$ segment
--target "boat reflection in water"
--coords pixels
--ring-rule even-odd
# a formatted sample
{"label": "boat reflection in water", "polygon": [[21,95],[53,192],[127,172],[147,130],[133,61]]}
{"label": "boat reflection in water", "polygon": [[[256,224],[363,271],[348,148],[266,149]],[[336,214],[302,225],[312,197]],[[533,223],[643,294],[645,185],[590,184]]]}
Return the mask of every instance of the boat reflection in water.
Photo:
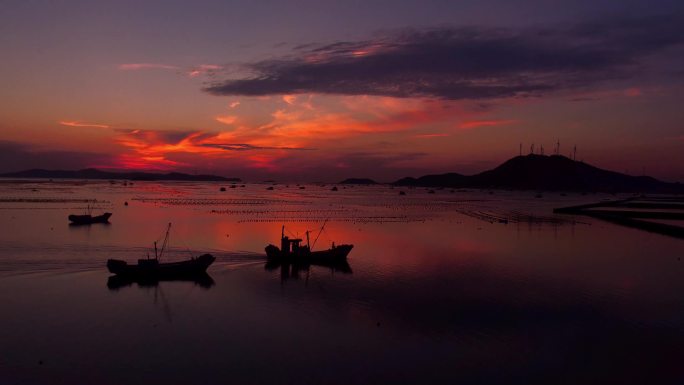
{"label": "boat reflection in water", "polygon": [[328,267],[332,273],[353,274],[353,272],[349,264],[346,260],[326,263],[327,262],[300,262],[302,263],[285,262],[278,260],[268,260],[264,266],[265,270],[270,271],[274,271],[280,268],[281,274],[281,281],[285,281],[292,278],[296,280],[300,278],[300,273],[310,273],[310,266]]}
{"label": "boat reflection in water", "polygon": [[170,277],[150,277],[130,276],[114,275],[109,277],[107,281],[107,288],[115,292],[122,288],[136,284],[142,288],[156,288],[160,282],[169,282],[173,281],[180,282],[191,282],[204,289],[209,289],[215,285],[215,282],[210,275],[205,272],[202,273],[188,276]]}

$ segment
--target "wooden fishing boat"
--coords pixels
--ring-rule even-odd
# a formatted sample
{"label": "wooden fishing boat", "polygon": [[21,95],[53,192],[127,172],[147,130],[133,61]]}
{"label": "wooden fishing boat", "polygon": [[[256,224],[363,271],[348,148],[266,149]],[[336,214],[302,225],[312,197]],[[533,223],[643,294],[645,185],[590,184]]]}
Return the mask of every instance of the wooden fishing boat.
{"label": "wooden fishing boat", "polygon": [[168,241],[171,224],[169,223],[161,250],[157,252],[157,242],[154,243],[155,256],[152,258],[141,259],[134,265],[122,260],[110,259],[107,262],[107,267],[110,272],[116,275],[135,277],[154,277],[158,279],[178,279],[196,276],[204,274],[209,266],[214,262],[215,258],[210,254],[205,254],[183,261],[163,263],[159,261],[168,245]]}
{"label": "wooden fishing boat", "polygon": [[104,214],[97,216],[93,216],[89,214],[79,215],[69,215],[68,217],[69,221],[75,224],[81,225],[85,224],[102,223],[108,223],[112,213],[106,212]]}
{"label": "wooden fishing boat", "polygon": [[[297,238],[290,238],[284,234],[284,225],[281,232],[281,249],[274,245],[270,244],[265,248],[266,253],[269,260],[279,260],[297,262],[307,262],[313,264],[322,264],[346,261],[347,256],[354,246],[350,244],[336,245],[333,243],[331,248],[324,250],[312,251],[309,242],[309,231],[306,232],[307,241],[307,245],[299,245],[304,240]],[[325,225],[325,222],[314,242],[314,246]]]}

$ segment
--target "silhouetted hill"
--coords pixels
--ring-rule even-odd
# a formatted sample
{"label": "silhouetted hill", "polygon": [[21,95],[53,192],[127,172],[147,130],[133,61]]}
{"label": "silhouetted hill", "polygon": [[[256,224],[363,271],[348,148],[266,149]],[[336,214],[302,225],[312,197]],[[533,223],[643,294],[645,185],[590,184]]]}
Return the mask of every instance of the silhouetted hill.
{"label": "silhouetted hill", "polygon": [[417,178],[405,177],[393,183],[397,185],[418,186],[433,186],[456,187],[464,186],[468,177],[457,173],[448,173],[446,174],[428,175]]}
{"label": "silhouetted hill", "polygon": [[119,179],[145,181],[240,181],[240,178],[228,178],[212,175],[193,175],[175,172],[163,174],[158,173],[136,172],[108,172],[91,168],[87,169],[73,171],[67,170],[53,170],[35,169],[18,172],[0,174],[0,178],[29,178],[64,179],[101,179],[110,180]]}
{"label": "silhouetted hill", "polygon": [[437,175],[430,175],[417,178],[404,178],[399,180],[394,184],[403,185],[459,187],[548,190],[583,191],[626,192],[658,192],[671,193],[684,192],[684,186],[678,183],[666,183],[651,177],[643,176],[632,176],[602,169],[558,155],[548,156],[532,154],[531,155],[514,157],[494,169],[470,176],[465,176],[453,173]]}
{"label": "silhouetted hill", "polygon": [[348,178],[338,183],[341,184],[355,184],[366,185],[377,184],[377,182],[371,179],[363,178]]}

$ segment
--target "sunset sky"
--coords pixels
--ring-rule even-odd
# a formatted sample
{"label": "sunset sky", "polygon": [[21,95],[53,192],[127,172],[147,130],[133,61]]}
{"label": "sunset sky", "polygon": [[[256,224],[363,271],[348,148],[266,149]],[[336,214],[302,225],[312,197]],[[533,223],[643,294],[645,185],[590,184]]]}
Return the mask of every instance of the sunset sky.
{"label": "sunset sky", "polygon": [[533,145],[550,153],[558,140],[561,154],[569,154],[576,144],[579,159],[612,170],[684,182],[684,1],[511,1],[507,0],[435,1],[28,1],[3,1],[0,13],[0,173],[31,168],[66,169],[94,168],[209,173],[255,181],[266,179],[314,181],[334,181],[348,177],[368,177],[381,181],[441,172],[475,173],[493,167]]}

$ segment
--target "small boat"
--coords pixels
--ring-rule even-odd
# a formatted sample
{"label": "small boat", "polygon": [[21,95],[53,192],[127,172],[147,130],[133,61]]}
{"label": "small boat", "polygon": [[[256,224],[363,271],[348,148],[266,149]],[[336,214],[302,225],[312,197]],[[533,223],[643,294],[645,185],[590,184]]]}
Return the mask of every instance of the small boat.
{"label": "small boat", "polygon": [[[354,246],[349,244],[335,245],[333,241],[332,248],[326,250],[312,251],[309,242],[309,231],[306,232],[307,241],[307,245],[300,245],[303,239],[295,238],[290,238],[284,235],[284,225],[281,232],[281,248],[271,244],[267,245],[265,249],[267,256],[270,261],[287,261],[299,263],[323,264],[346,261],[347,256]],[[319,233],[323,231],[325,222]],[[314,241],[314,247],[318,238]]]}
{"label": "small boat", "polygon": [[112,213],[106,212],[104,214],[96,216],[92,216],[91,214],[77,215],[69,215],[68,217],[69,221],[73,224],[80,225],[98,223],[108,223]]}
{"label": "small boat", "polygon": [[208,267],[214,262],[215,258],[210,254],[204,254],[184,261],[163,263],[160,260],[168,244],[169,232],[172,225],[169,223],[161,250],[157,253],[157,242],[154,243],[155,254],[154,258],[147,257],[146,259],[139,259],[137,264],[133,265],[121,260],[111,259],[107,260],[107,267],[110,272],[116,275],[123,276],[140,278],[173,279],[179,279],[187,277],[200,276],[205,274]]}

